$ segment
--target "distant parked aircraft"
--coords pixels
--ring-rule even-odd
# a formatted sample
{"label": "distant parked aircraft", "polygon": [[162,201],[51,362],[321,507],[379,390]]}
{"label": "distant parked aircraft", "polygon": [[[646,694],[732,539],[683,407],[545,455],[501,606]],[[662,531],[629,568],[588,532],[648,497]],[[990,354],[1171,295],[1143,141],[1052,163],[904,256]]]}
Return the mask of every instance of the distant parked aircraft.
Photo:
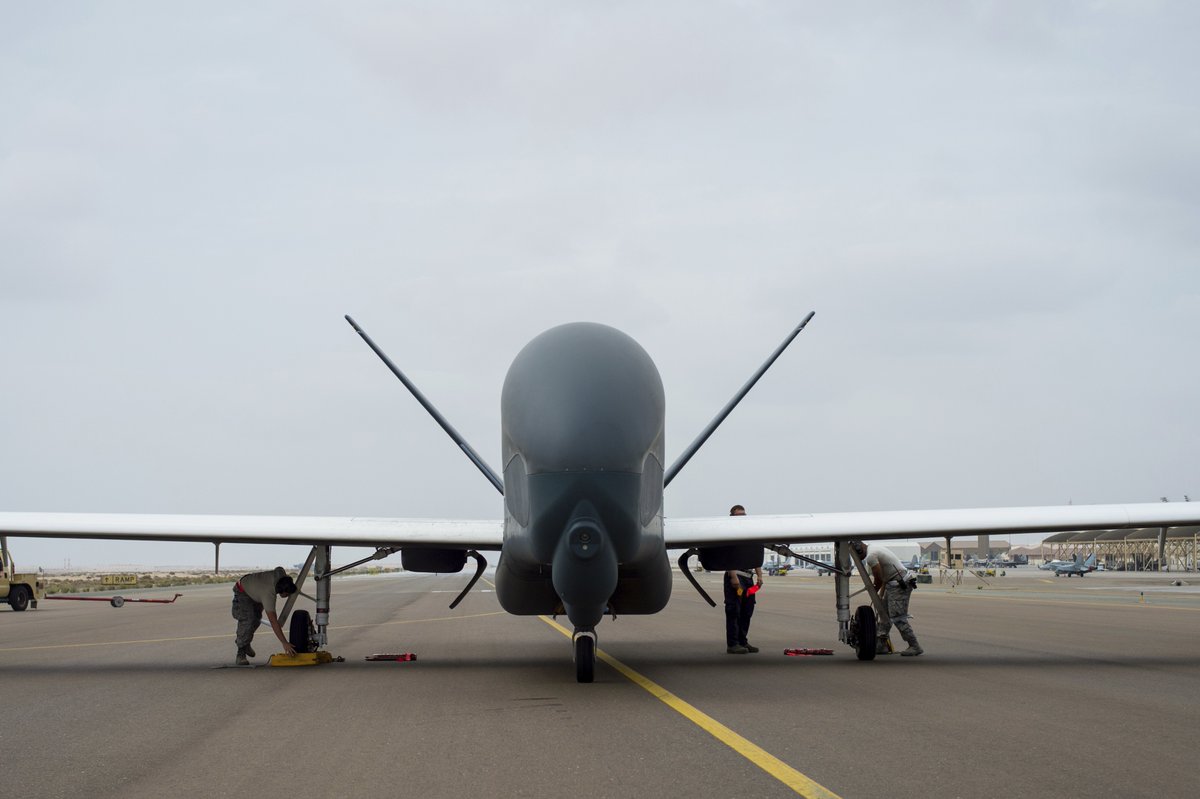
{"label": "distant parked aircraft", "polygon": [[1075,562],[1057,567],[1054,571],[1056,577],[1077,575],[1081,577],[1090,572],[1096,570],[1097,558],[1093,552],[1081,565],[1078,561],[1077,555]]}

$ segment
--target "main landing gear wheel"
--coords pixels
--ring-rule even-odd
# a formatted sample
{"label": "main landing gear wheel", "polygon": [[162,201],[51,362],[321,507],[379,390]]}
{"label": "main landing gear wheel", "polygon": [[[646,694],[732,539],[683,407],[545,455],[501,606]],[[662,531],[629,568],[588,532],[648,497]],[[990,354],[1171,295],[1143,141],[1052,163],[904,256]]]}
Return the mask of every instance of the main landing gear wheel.
{"label": "main landing gear wheel", "polygon": [[309,612],[305,610],[295,610],[291,616],[289,626],[289,641],[297,653],[311,652],[311,617]]}
{"label": "main landing gear wheel", "polygon": [[595,658],[595,639],[593,634],[587,633],[577,633],[574,639],[574,655],[578,683],[590,683],[594,682]]}
{"label": "main landing gear wheel", "polygon": [[868,605],[863,605],[856,609],[852,623],[855,631],[854,644],[858,660],[869,661],[874,659],[876,655],[877,640],[877,627],[875,613],[873,607]]}
{"label": "main landing gear wheel", "polygon": [[18,612],[26,610],[30,602],[30,592],[27,586],[22,585],[18,585],[12,587],[8,601],[12,610]]}

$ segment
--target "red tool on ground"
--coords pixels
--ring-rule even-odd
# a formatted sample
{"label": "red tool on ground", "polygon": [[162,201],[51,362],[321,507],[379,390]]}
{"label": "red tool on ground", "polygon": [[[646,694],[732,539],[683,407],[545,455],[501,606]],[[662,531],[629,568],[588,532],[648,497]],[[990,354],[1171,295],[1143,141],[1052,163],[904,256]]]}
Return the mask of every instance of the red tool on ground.
{"label": "red tool on ground", "polygon": [[120,596],[107,597],[63,596],[46,596],[45,599],[50,600],[89,601],[108,602],[113,608],[120,608],[126,603],[132,602],[145,603],[172,604],[183,594],[176,593],[173,598],[167,599],[131,598],[127,599]]}
{"label": "red tool on ground", "polygon": [[833,655],[833,649],[811,648],[794,648],[784,650],[785,656],[801,657],[812,656]]}
{"label": "red tool on ground", "polygon": [[403,662],[414,661],[418,658],[415,653],[377,653],[365,657],[365,661],[382,661]]}

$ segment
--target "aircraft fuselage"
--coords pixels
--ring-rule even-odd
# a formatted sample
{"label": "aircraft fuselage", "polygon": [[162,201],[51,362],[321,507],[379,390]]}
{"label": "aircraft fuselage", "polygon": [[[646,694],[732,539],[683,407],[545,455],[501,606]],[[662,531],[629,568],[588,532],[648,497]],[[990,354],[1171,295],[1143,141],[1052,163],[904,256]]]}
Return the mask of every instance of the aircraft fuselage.
{"label": "aircraft fuselage", "polygon": [[650,356],[632,338],[611,327],[587,322],[554,327],[533,339],[516,357],[504,381],[501,408],[505,533],[495,587],[501,606],[513,614],[546,614],[564,612],[577,629],[592,629],[606,613],[656,613],[664,607],[670,595],[671,577],[664,544],[662,518],[665,401],[661,378]]}

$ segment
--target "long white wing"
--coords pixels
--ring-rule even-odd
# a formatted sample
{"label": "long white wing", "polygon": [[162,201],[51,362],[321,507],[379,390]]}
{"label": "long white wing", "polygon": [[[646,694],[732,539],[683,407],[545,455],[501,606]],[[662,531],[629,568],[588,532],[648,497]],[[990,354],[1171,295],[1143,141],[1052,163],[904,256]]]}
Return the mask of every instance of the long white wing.
{"label": "long white wing", "polygon": [[[851,538],[879,539],[1107,529],[1200,524],[1200,503],[1148,503],[1144,504],[831,513],[664,519],[664,531],[668,548],[756,542],[791,543]],[[504,525],[497,521],[345,517],[177,515],[68,513],[8,513],[0,513],[0,533],[14,536],[37,537],[311,545],[455,547],[494,550],[501,548]]]}
{"label": "long white wing", "polygon": [[500,521],[411,519],[356,517],[182,515],[82,513],[32,513],[0,512],[0,534],[31,537],[310,545],[439,547],[496,550],[501,548],[504,527]]}
{"label": "long white wing", "polygon": [[1170,527],[1200,524],[1200,503],[1145,503],[1139,504],[893,511],[664,519],[664,533],[668,547],[675,548],[756,542],[773,543],[794,543],[843,539],[882,539],[1073,531],[1166,526]]}

